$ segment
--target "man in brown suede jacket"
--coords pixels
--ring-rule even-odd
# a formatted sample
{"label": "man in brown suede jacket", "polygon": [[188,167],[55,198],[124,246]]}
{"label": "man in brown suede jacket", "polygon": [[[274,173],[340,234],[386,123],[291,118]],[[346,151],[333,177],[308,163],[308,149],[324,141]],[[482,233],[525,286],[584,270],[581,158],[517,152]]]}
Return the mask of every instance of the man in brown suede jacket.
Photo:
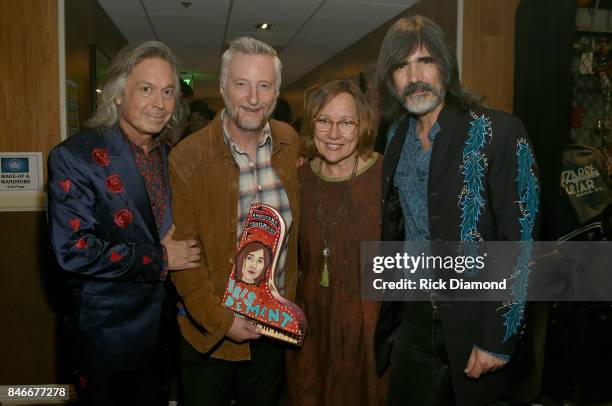
{"label": "man in brown suede jacket", "polygon": [[170,155],[170,170],[176,238],[198,240],[202,249],[201,268],[188,272],[179,272],[171,276],[180,294],[179,324],[182,332],[181,353],[183,387],[186,404],[227,405],[231,397],[241,404],[278,405],[284,385],[284,346],[262,336],[255,326],[222,306],[221,301],[230,273],[239,240],[250,204],[255,202],[271,205],[279,211],[290,229],[288,243],[280,258],[275,282],[280,291],[290,300],[294,299],[297,279],[297,235],[299,219],[299,189],[297,177],[298,140],[295,132],[289,125],[269,119],[274,109],[280,86],[282,65],[275,52],[270,46],[251,38],[242,37],[233,41],[221,60],[220,91],[225,103],[225,110],[206,127],[191,135],[177,146]]}

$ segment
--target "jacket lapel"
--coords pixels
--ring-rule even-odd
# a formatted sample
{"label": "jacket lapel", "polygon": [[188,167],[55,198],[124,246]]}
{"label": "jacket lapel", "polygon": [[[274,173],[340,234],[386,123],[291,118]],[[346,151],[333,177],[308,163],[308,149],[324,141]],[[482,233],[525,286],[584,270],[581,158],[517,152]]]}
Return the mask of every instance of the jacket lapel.
{"label": "jacket lapel", "polygon": [[455,164],[447,158],[455,156],[463,149],[465,137],[467,133],[469,120],[465,119],[467,112],[460,109],[452,103],[447,103],[440,113],[437,121],[440,126],[440,131],[433,143],[428,182],[428,189],[433,191],[435,183],[444,182],[453,176],[447,172],[449,165]]}
{"label": "jacket lapel", "polygon": [[164,215],[164,221],[159,232],[159,236],[162,237],[167,233],[173,223],[172,214],[172,201],[171,190],[169,184],[168,160],[168,156],[170,149],[167,144],[163,143],[161,147],[162,149],[162,159],[163,175],[165,179],[168,179],[167,186],[167,202],[166,209]]}
{"label": "jacket lapel", "polygon": [[125,187],[123,192],[119,193],[126,206],[130,208],[130,199],[133,203],[135,209],[141,217],[151,237],[155,241],[159,241],[159,237],[145,185],[136,165],[133,153],[125,137],[119,127],[116,127],[105,133],[105,141],[109,148],[110,155],[111,159],[108,167],[109,175],[116,174],[118,175]]}
{"label": "jacket lapel", "polygon": [[[289,235],[289,231],[293,228],[293,224],[299,224],[299,187],[297,177],[297,167],[282,161],[285,155],[279,154],[282,148],[288,148],[280,145],[289,146],[293,144],[294,140],[284,135],[282,128],[278,126],[276,120],[269,120],[272,136],[272,166],[275,172],[286,192],[292,216],[292,223],[287,231],[287,239]],[[297,203],[298,207],[294,207]]]}
{"label": "jacket lapel", "polygon": [[392,184],[394,175],[400,158],[410,122],[410,115],[406,114],[402,119],[391,142],[388,146],[385,151],[383,165],[383,178],[381,194],[383,199],[386,197]]}

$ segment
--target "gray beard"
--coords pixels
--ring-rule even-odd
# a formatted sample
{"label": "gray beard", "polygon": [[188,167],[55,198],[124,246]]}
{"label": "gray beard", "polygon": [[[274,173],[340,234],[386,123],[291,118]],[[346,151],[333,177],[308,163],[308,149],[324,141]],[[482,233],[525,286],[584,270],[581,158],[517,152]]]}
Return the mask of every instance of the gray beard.
{"label": "gray beard", "polygon": [[417,115],[423,115],[428,113],[432,111],[439,105],[444,101],[445,95],[445,91],[443,88],[440,95],[436,92],[432,92],[432,97],[429,99],[424,99],[418,100],[421,98],[412,99],[412,101],[409,97],[405,99],[403,105],[406,110],[411,113]]}
{"label": "gray beard", "polygon": [[276,98],[274,102],[266,112],[264,116],[260,122],[254,125],[250,125],[241,121],[239,116],[237,112],[233,108],[227,99],[224,96],[224,101],[226,112],[230,120],[231,120],[235,123],[237,127],[244,131],[257,131],[263,129],[272,115],[274,111],[276,104]]}

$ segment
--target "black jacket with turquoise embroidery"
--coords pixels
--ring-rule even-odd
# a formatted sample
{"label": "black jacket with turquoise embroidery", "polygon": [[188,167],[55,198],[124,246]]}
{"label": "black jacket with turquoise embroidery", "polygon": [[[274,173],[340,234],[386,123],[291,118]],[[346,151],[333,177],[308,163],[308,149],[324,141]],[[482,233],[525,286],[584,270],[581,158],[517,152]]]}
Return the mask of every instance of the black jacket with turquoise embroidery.
{"label": "black jacket with turquoise embroidery", "polygon": [[[428,206],[429,234],[432,241],[532,241],[536,239],[539,215],[539,184],[534,156],[524,127],[519,119],[506,113],[478,106],[465,110],[448,103],[440,113],[437,121],[442,129],[433,143],[428,182]],[[517,364],[516,357],[517,342],[524,330],[523,316],[526,302],[524,297],[517,297],[511,305],[502,307],[500,302],[455,302],[441,308],[441,318],[457,404],[479,404],[502,397],[509,390],[507,378],[513,377],[512,366]],[[394,176],[406,137],[409,119],[407,114],[396,127],[396,133],[385,152],[382,185],[382,241],[400,241],[404,239],[404,219],[398,193],[393,183]],[[380,374],[388,367],[393,333],[400,322],[403,302],[383,302],[378,321],[375,340],[377,368]],[[474,345],[491,352],[511,355],[510,365],[497,372],[483,375],[479,380],[468,379],[463,371]],[[527,255],[518,259],[517,267],[529,275],[531,262]]]}

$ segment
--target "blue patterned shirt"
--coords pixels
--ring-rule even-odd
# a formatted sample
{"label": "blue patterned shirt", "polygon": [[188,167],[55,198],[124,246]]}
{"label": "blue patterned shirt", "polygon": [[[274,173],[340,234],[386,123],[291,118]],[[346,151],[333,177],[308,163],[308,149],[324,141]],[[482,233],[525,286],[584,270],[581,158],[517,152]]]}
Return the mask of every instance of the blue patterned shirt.
{"label": "blue patterned shirt", "polygon": [[[440,132],[440,125],[436,122],[429,132],[428,137],[431,144],[429,150],[425,151],[416,131],[417,122],[416,118],[411,118],[407,134],[393,180],[398,192],[405,220],[405,241],[424,241],[429,240],[428,205],[428,179],[431,154],[436,135]],[[397,130],[398,124],[392,130],[391,140]]]}

